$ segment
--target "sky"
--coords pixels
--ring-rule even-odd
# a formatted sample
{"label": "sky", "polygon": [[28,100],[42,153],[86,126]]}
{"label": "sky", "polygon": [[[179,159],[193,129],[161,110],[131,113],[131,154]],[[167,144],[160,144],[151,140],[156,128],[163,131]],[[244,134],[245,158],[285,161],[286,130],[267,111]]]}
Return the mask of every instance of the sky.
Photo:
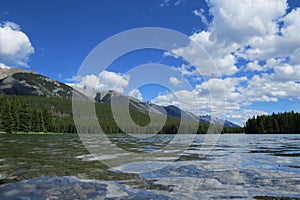
{"label": "sky", "polygon": [[[79,0],[68,1],[50,0],[39,1],[35,0],[22,1],[18,0],[2,0],[0,7],[0,68],[13,67],[32,70],[56,80],[80,87],[89,86],[101,91],[113,89],[140,99],[163,105],[173,104],[196,114],[211,114],[213,110],[226,109],[226,118],[241,125],[252,115],[268,114],[293,110],[300,113],[300,1],[296,0],[179,0],[91,0],[87,1]],[[144,27],[157,27],[170,29],[184,34],[192,41],[184,46],[177,47],[167,51],[159,49],[140,49],[121,56],[99,73],[79,76],[78,71],[84,61],[92,50],[102,42],[115,35],[129,30]],[[138,78],[128,72],[141,65],[155,63],[170,67],[172,73],[166,70],[164,75],[169,84],[164,86],[154,82],[135,88],[130,87],[131,83]],[[201,57],[195,45],[201,46],[210,57],[219,73],[216,74],[212,66],[205,64],[205,58]],[[156,76],[149,73],[139,73],[139,80],[149,80]],[[221,98],[215,95],[223,92],[226,96]],[[115,82],[119,82],[118,86],[114,88]]]}

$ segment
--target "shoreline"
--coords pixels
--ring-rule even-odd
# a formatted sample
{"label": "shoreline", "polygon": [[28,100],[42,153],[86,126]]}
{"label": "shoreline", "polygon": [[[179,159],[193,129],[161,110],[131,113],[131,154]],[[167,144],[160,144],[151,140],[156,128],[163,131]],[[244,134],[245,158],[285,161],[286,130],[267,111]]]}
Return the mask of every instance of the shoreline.
{"label": "shoreline", "polygon": [[[78,134],[76,133],[70,133],[52,132],[22,132],[12,133],[0,132],[0,135],[4,134],[15,135],[54,135],[71,134]],[[288,135],[293,134],[295,135],[300,134],[300,133],[222,133],[219,135]],[[109,133],[106,135],[123,134],[127,134],[125,133]],[[156,134],[159,135],[171,135],[173,134],[169,134],[165,133],[166,134]],[[196,134],[199,135],[207,135],[205,134]],[[214,133],[213,135],[215,135]]]}
{"label": "shoreline", "polygon": [[33,134],[37,135],[41,135],[45,134],[43,135],[50,134],[66,134],[64,133],[47,132],[18,132],[14,133],[0,132],[0,134],[5,134],[20,135],[28,135],[26,134],[30,135],[29,134],[33,135]]}

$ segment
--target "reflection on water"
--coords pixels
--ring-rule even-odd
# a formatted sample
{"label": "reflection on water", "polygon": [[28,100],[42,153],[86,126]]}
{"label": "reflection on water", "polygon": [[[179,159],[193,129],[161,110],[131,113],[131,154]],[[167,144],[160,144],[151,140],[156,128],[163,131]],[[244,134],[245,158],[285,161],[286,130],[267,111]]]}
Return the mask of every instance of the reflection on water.
{"label": "reflection on water", "polygon": [[[203,144],[205,135],[198,135],[188,149],[183,152],[177,149],[162,151],[161,149],[171,141],[174,135],[160,135],[149,138],[136,138],[123,135],[111,135],[110,140],[120,148],[126,149],[125,153],[116,154],[92,155],[86,150],[77,135],[66,134],[62,135],[11,135],[1,134],[0,139],[0,199],[14,199],[18,198],[45,199],[140,199],[227,199],[231,198],[242,199],[300,199],[300,135],[222,135],[208,156],[199,156],[199,151],[204,148],[212,148],[208,145]],[[140,152],[146,155],[156,154],[161,156],[143,162],[139,160],[111,168],[103,164],[103,161],[122,159]],[[153,166],[163,166],[160,170],[137,173],[141,169],[151,168]],[[89,144],[96,146],[100,143],[91,140]]]}

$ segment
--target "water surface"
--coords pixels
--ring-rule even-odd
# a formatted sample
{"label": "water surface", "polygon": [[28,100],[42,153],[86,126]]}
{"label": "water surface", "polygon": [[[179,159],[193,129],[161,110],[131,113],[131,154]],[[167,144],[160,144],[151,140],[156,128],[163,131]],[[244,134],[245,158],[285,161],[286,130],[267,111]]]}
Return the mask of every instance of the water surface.
{"label": "water surface", "polygon": [[[257,135],[227,134],[221,135],[216,145],[210,147],[203,144],[205,135],[197,135],[190,147],[183,152],[175,149],[171,151],[161,151],[174,137],[174,135],[159,135],[148,138],[137,138],[124,135],[114,135],[110,137],[112,143],[125,150],[126,154],[120,154],[92,155],[88,152],[77,135],[68,134],[60,135],[18,135],[0,134],[0,199],[109,199],[300,199],[300,135]],[[160,152],[160,157],[154,158],[150,161],[144,162],[138,159],[133,163],[121,164],[114,168],[105,165],[105,161],[121,159],[139,152],[150,156]],[[152,165],[160,165],[164,167],[155,171],[139,170],[148,168]],[[199,155],[201,148],[213,148],[207,156]],[[89,145],[99,145],[99,141],[90,140]]]}

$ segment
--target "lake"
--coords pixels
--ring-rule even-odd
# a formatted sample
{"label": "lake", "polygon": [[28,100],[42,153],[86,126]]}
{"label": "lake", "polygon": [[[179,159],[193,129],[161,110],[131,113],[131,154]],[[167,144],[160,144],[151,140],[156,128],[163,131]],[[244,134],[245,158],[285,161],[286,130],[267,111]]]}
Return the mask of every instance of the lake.
{"label": "lake", "polygon": [[[122,135],[110,135],[108,142],[111,148],[123,149],[123,153],[116,153],[96,139],[91,138],[83,143],[77,134],[47,134],[43,135],[31,134],[0,134],[0,199],[300,199],[300,135],[258,135],[228,134],[220,135],[216,144],[210,145],[205,144],[206,135],[197,135],[187,149],[181,150],[181,146],[173,146],[172,149],[162,150],[174,139],[175,135],[158,135],[151,137],[137,137]],[[86,148],[103,148],[99,154],[91,153]],[[211,135],[212,139],[219,136]]]}

